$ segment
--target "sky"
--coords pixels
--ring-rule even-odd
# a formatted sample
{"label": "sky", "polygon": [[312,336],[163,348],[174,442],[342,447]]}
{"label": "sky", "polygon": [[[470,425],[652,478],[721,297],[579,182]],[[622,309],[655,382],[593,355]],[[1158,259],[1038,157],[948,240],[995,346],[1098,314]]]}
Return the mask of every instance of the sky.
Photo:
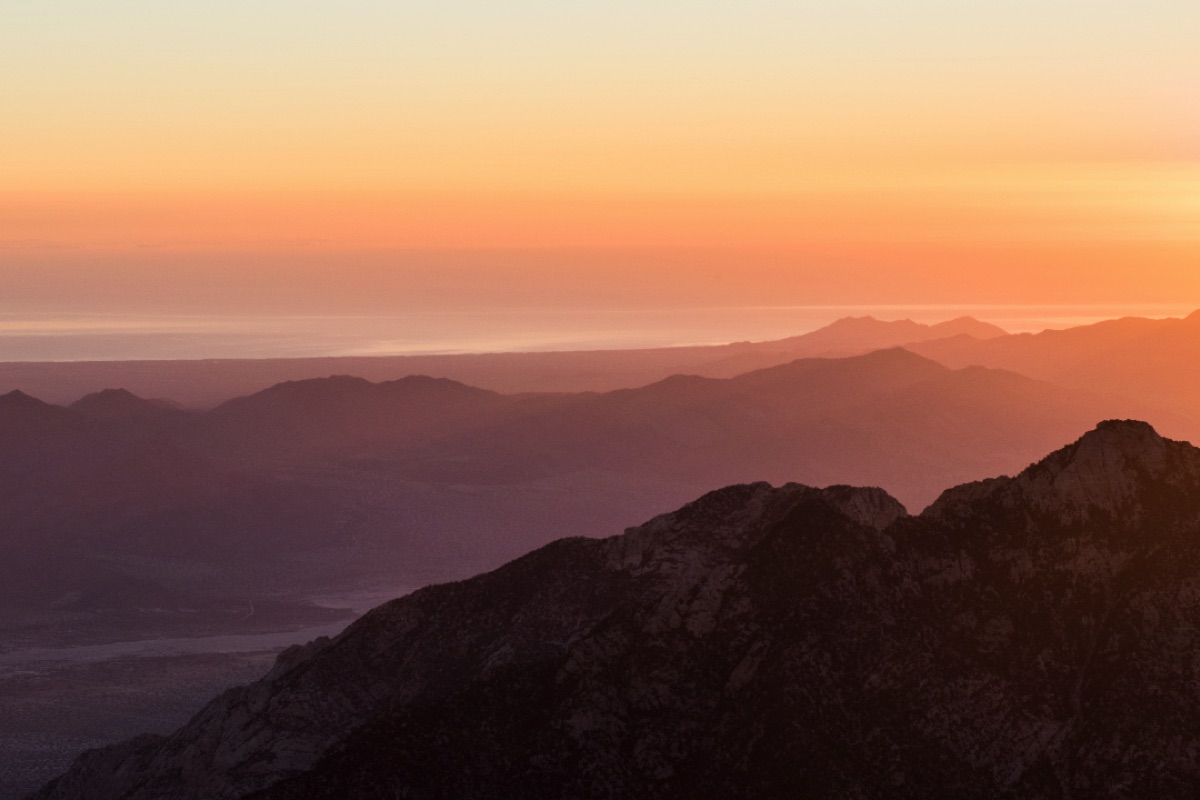
{"label": "sky", "polygon": [[400,314],[416,310],[701,308],[801,304],[1200,304],[1200,4],[1175,0],[1037,0],[856,0],[396,2],[7,0],[0,9],[0,314]]}

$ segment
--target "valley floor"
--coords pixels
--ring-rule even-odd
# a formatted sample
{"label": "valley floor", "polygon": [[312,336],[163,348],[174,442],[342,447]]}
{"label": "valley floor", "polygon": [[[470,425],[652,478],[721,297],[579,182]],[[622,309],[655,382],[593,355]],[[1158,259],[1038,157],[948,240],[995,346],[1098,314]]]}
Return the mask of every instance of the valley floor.
{"label": "valley floor", "polygon": [[308,619],[297,611],[285,618],[276,613],[265,626],[251,626],[252,619],[243,618],[241,628],[225,623],[226,631],[215,635],[149,636],[133,640],[112,640],[100,631],[69,633],[51,626],[23,630],[18,647],[11,631],[5,631],[7,648],[0,652],[0,800],[17,800],[65,770],[81,752],[145,733],[165,733],[182,725],[207,701],[228,688],[260,679],[270,668],[277,654],[291,645],[338,633],[357,616],[385,600],[411,592],[411,587],[391,587],[311,596]]}

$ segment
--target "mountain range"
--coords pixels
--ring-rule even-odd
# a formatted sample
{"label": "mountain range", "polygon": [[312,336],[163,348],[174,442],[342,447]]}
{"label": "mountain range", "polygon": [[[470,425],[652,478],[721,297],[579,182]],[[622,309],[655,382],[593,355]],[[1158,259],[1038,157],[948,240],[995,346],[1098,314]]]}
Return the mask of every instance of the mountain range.
{"label": "mountain range", "polygon": [[1064,386],[1102,392],[1126,392],[1153,399],[1161,406],[1190,414],[1200,407],[1200,371],[1193,366],[1200,362],[1200,310],[1183,319],[1159,319],[1125,318],[1062,330],[1049,330],[1034,334],[1016,334],[985,340],[971,337],[958,336],[912,344],[912,350],[952,367],[976,365],[1007,369]]}
{"label": "mountain range", "polygon": [[1199,780],[1200,702],[1194,675],[1200,644],[1194,623],[1200,604],[1200,449],[1162,437],[1143,421],[1108,421],[1015,475],[959,485],[914,517],[881,489],[751,483],[724,488],[612,538],[565,538],[472,580],[429,587],[375,609],[338,636],[290,649],[264,679],[216,698],[181,729],[87,753],[35,798],[204,798],[782,797],[1191,797]]}
{"label": "mountain range", "polygon": [[0,391],[18,389],[56,403],[70,403],[87,394],[118,386],[147,397],[168,397],[188,408],[207,409],[230,399],[255,393],[279,383],[346,374],[384,383],[411,374],[446,378],[503,393],[607,391],[644,385],[678,373],[724,377],[805,357],[832,357],[861,354],[871,350],[963,335],[983,339],[1006,334],[1001,328],[966,317],[930,325],[907,320],[882,321],[869,317],[850,317],[809,333],[775,341],[651,349],[368,357],[99,362],[0,362]]}
{"label": "mountain range", "polygon": [[679,375],[636,389],[603,393],[507,395],[421,375],[380,383],[347,376],[287,382],[199,414],[114,389],[89,396],[64,409],[15,392],[0,397],[0,446],[9,454],[1,468],[10,476],[0,489],[5,602],[41,608],[80,588],[89,569],[105,575],[242,597],[249,591],[291,592],[316,580],[346,584],[403,571],[409,583],[463,576],[498,564],[567,533],[595,535],[620,528],[717,485],[755,481],[882,485],[913,510],[929,504],[943,485],[1017,470],[1059,441],[1107,416],[1153,416],[1156,423],[1186,429],[1188,419],[1141,404],[1059,387],[1003,370],[974,367],[952,370],[901,348],[847,358],[803,359],[726,379]]}

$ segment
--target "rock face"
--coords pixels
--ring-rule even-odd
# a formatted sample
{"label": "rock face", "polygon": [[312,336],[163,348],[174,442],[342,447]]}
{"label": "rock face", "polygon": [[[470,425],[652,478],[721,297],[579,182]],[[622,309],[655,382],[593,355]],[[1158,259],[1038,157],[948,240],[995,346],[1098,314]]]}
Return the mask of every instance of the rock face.
{"label": "rock face", "polygon": [[972,514],[978,501],[985,497],[1044,525],[1046,514],[1062,525],[1092,524],[1136,529],[1163,512],[1170,515],[1195,500],[1194,490],[1200,476],[1193,446],[1161,438],[1147,422],[1112,420],[1100,423],[1096,429],[1073,444],[1030,467],[1012,481],[989,480],[948,490],[929,510],[931,516],[942,517],[956,509]]}
{"label": "rock face", "polygon": [[226,693],[169,738],[147,737],[85,755],[37,798],[480,798],[513,797],[643,798],[898,797],[1193,797],[1200,772],[1200,450],[1161,438],[1143,422],[1108,422],[1013,478],[999,478],[950,490],[920,517],[910,517],[880,490],[752,484],[725,488],[609,540],[564,539],[470,582],[431,587],[378,608],[335,639],[287,651],[264,681]]}

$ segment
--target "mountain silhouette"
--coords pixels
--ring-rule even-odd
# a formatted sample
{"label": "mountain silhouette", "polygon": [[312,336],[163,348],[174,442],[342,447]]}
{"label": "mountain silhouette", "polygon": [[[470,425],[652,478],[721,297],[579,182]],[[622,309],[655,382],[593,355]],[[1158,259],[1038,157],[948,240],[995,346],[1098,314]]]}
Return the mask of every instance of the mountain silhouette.
{"label": "mountain silhouette", "polygon": [[971,340],[987,340],[1008,335],[1002,328],[970,317],[962,317],[936,324],[923,324],[910,320],[882,321],[870,316],[842,318],[816,331],[775,341],[753,343],[723,357],[695,367],[694,372],[715,377],[730,377],[744,372],[775,365],[799,358],[854,356],[875,350],[909,346],[923,342],[959,337]]}
{"label": "mountain silhouette", "polygon": [[256,448],[274,451],[306,451],[337,450],[350,453],[368,446],[408,445],[426,441],[501,419],[515,402],[511,398],[446,379],[412,376],[377,384],[351,375],[282,383],[252,395],[228,401],[204,416],[205,436],[216,440],[221,448],[239,451]]}
{"label": "mountain silhouette", "polygon": [[[49,404],[15,391],[0,398],[0,549],[0,597],[7,609],[44,608],[60,597],[108,579],[158,583],[178,581],[178,559],[197,558],[230,566],[249,555],[277,551],[284,536],[295,546],[304,546],[314,533],[328,534],[328,520],[334,516],[324,489],[261,469],[247,469],[229,461],[210,458],[188,445],[200,416],[145,401],[124,392],[104,393],[69,409]],[[128,563],[133,555],[140,567],[128,565],[114,577],[114,564]]]}
{"label": "mountain silhouette", "polygon": [[176,419],[187,415],[168,401],[143,399],[124,389],[103,389],[86,396],[68,406],[73,411],[91,419],[103,421],[135,421],[143,423],[165,418]]}
{"label": "mountain silhouette", "polygon": [[55,402],[68,402],[106,387],[120,386],[143,397],[166,397],[194,409],[210,409],[230,399],[256,393],[277,384],[348,374],[383,383],[410,375],[430,375],[504,393],[608,391],[645,385],[679,372],[724,377],[805,357],[854,355],[877,349],[963,334],[983,338],[1004,334],[1002,329],[966,317],[930,326],[908,320],[886,322],[867,317],[841,319],[826,328],[777,341],[623,350],[286,359],[221,359],[174,361],[0,363],[0,389],[19,388]]}
{"label": "mountain silhouette", "polygon": [[565,534],[598,535],[627,526],[715,486],[756,481],[883,486],[914,511],[933,501],[944,486],[999,473],[1013,473],[1074,432],[1106,417],[1135,415],[1140,409],[990,368],[952,370],[901,348],[841,359],[804,359],[726,379],[677,375],[641,388],[598,394],[506,396],[451,381],[417,376],[381,383],[345,376],[285,383],[203,413],[185,412],[120,391],[97,393],[67,410],[18,393],[0,398],[0,444],[7,442],[0,497],[3,592],[27,605],[48,603],[93,584],[85,563],[107,577],[118,564],[126,577],[200,594],[218,591],[175,560],[194,559],[223,577],[221,593],[294,593],[318,580],[337,584],[387,579],[425,583],[480,572]]}
{"label": "mountain silhouette", "polygon": [[1170,427],[1177,435],[1200,438],[1200,422],[1196,419],[1200,403],[1200,371],[1193,366],[1200,362],[1200,310],[1185,318],[1156,320],[1135,318],[1118,319],[1062,330],[1049,330],[1035,334],[1016,334],[983,341],[961,337],[913,344],[912,350],[952,367],[976,365],[1008,369],[1057,384],[1092,391],[1141,397],[1190,418],[1188,427]]}
{"label": "mountain silhouette", "polygon": [[725,380],[679,375],[641,388],[579,398],[536,414],[449,438],[418,450],[412,475],[423,480],[494,484],[594,469],[641,474],[667,474],[688,485],[692,494],[711,486],[760,480],[824,485],[842,483],[884,486],[914,510],[931,502],[943,486],[990,474],[1016,471],[1053,445],[1100,418],[1137,410],[999,370],[976,368],[953,370],[900,348],[840,359],[803,359]]}

